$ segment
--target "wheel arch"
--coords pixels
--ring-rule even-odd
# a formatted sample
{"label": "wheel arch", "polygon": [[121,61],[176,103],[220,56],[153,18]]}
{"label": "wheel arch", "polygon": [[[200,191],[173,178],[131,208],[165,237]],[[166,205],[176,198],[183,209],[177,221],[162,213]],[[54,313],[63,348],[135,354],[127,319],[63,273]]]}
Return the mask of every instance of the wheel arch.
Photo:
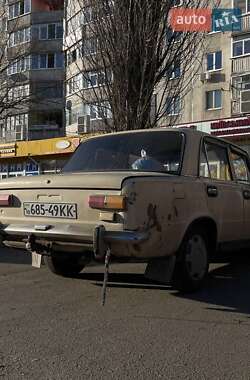
{"label": "wheel arch", "polygon": [[209,249],[210,255],[216,253],[217,247],[218,235],[216,222],[210,217],[199,217],[191,222],[184,233],[182,241],[183,241],[186,236],[190,231],[191,230],[197,228],[202,228],[207,234],[208,238],[207,242],[209,245]]}

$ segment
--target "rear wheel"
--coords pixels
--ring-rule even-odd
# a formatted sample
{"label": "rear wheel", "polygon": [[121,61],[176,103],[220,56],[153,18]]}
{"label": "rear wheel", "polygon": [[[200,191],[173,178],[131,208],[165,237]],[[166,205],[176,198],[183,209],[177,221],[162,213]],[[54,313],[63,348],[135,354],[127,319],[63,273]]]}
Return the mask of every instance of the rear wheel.
{"label": "rear wheel", "polygon": [[72,253],[72,254],[59,253],[57,254],[53,254],[50,256],[45,256],[45,262],[48,267],[52,273],[63,276],[67,277],[71,277],[75,276],[81,272],[84,268],[87,263],[87,259],[85,264],[82,255]]}
{"label": "rear wheel", "polygon": [[177,254],[175,267],[173,277],[173,284],[175,288],[183,292],[191,292],[201,288],[207,276],[208,272],[209,263],[208,242],[207,236],[203,229],[199,228],[191,228],[187,233]]}

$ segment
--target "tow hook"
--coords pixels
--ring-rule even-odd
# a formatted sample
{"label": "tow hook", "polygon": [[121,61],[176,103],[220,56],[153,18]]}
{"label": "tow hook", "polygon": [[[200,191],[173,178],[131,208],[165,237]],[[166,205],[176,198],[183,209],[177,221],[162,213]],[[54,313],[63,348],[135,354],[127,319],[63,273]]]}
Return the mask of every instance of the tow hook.
{"label": "tow hook", "polygon": [[29,234],[27,241],[25,245],[27,251],[31,253],[37,253],[41,255],[48,256],[50,256],[52,247],[52,243],[51,243],[46,246],[40,244],[36,242],[36,238],[35,235],[31,234],[30,236]]}
{"label": "tow hook", "polygon": [[25,246],[27,251],[31,252],[31,253],[35,251],[35,236],[33,235],[29,235]]}

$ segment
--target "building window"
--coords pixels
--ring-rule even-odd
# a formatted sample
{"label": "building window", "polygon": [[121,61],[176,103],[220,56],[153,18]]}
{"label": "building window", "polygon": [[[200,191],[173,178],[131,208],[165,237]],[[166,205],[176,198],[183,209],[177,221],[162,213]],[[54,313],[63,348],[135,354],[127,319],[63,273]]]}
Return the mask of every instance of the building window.
{"label": "building window", "polygon": [[54,24],[49,24],[47,28],[47,39],[55,39],[56,37],[56,25]]}
{"label": "building window", "polygon": [[91,105],[90,108],[90,116],[91,120],[102,119],[101,110],[101,108],[96,105]]}
{"label": "building window", "polygon": [[7,117],[6,127],[5,132],[5,137],[6,141],[10,141],[23,140],[25,137],[25,132],[27,128],[28,124],[28,114],[18,114],[20,115],[15,115]]}
{"label": "building window", "polygon": [[206,109],[209,110],[214,109],[218,109],[222,107],[222,91],[220,90],[212,90],[214,91],[210,91],[206,92]]}
{"label": "building window", "polygon": [[41,25],[39,28],[39,39],[42,40],[46,40],[47,38],[47,33],[48,35],[47,31],[48,27],[47,29],[47,25]]}
{"label": "building window", "polygon": [[111,109],[109,102],[105,101],[103,101],[98,104],[94,103],[83,103],[76,105],[71,109],[66,111],[66,121],[67,125],[71,125],[77,123],[78,123],[78,118],[81,117],[89,115],[91,120],[97,120],[110,119],[112,118],[112,114]]}
{"label": "building window", "polygon": [[169,79],[175,79],[180,78],[181,74],[181,70],[180,61],[177,61],[175,62],[171,65],[167,71],[166,75],[168,78]]}
{"label": "building window", "polygon": [[94,71],[96,72],[92,72],[80,73],[71,78],[67,81],[67,95],[70,95],[81,90],[86,89],[103,86],[104,85],[111,82],[112,80],[112,75],[111,71],[107,71],[107,74],[103,71]]}
{"label": "building window", "polygon": [[81,55],[81,43],[75,45],[70,49],[67,52],[67,66],[77,61],[77,59],[80,59]]}
{"label": "building window", "polygon": [[48,68],[52,68],[56,67],[55,56],[55,54],[53,53],[51,53],[47,55],[47,66]]}
{"label": "building window", "polygon": [[23,15],[31,12],[31,0],[22,0],[18,2],[9,6],[8,11],[8,18],[9,20]]}
{"label": "building window", "polygon": [[32,66],[32,69],[39,69],[39,56],[37,55],[32,55],[32,64],[31,62]]}
{"label": "building window", "polygon": [[80,73],[71,78],[67,81],[67,95],[70,95],[81,90],[82,88],[82,74]]}
{"label": "building window", "polygon": [[242,9],[241,10],[243,15],[244,14],[249,13],[250,11],[250,0],[234,0],[233,3],[233,7],[236,8]]}
{"label": "building window", "polygon": [[21,29],[12,33],[10,33],[8,42],[8,46],[11,47],[28,42],[29,42],[31,38],[30,33],[30,27],[22,29]]}
{"label": "building window", "polygon": [[46,69],[48,67],[47,64],[47,54],[40,54],[39,57],[38,66],[39,64],[38,68],[41,69]]}
{"label": "building window", "polygon": [[95,37],[90,37],[92,38],[85,39],[83,42],[82,50],[83,56],[94,54],[96,54],[98,49],[98,45],[97,40]]}
{"label": "building window", "polygon": [[33,54],[32,57],[32,69],[36,70],[37,69],[44,69],[59,68],[63,68],[64,62],[63,58],[63,54],[60,52],[56,52],[58,53],[53,53]]}
{"label": "building window", "polygon": [[83,74],[83,87],[84,89],[96,87],[99,87],[109,83],[112,81],[112,74],[110,70],[107,70],[106,74],[104,71],[98,71],[88,72]]}
{"label": "building window", "polygon": [[67,21],[67,34],[71,34],[75,32],[78,28],[91,22],[95,19],[95,13],[93,12],[91,7],[86,7],[72,17]]}
{"label": "building window", "polygon": [[71,64],[84,56],[92,55],[97,53],[98,46],[97,39],[95,38],[88,38],[83,41],[83,43],[79,43],[70,48],[67,53],[67,66]]}
{"label": "building window", "polygon": [[249,54],[250,54],[250,38],[238,41],[234,41],[233,44],[233,50],[232,48],[233,53],[233,57],[243,56]]}
{"label": "building window", "polygon": [[52,23],[50,24],[38,24],[33,26],[32,29],[32,35],[35,39],[44,40],[62,39],[63,37],[63,27],[62,23]]}
{"label": "building window", "polygon": [[27,56],[13,62],[7,67],[7,74],[10,75],[11,75],[26,71],[30,69],[30,56]]}
{"label": "building window", "polygon": [[168,28],[166,32],[166,45],[168,46],[170,41],[172,44],[172,41],[177,43],[181,41],[183,37],[183,32],[181,31],[174,31],[170,28]]}
{"label": "building window", "polygon": [[63,53],[59,52],[58,51],[55,55],[55,60],[56,58],[55,63],[57,68],[63,68],[64,66],[64,57]]}
{"label": "building window", "polygon": [[108,102],[100,102],[100,104],[89,104],[88,106],[89,110],[88,114],[90,115],[90,119],[93,120],[101,120],[105,119],[110,118],[112,117],[111,112],[110,106]]}
{"label": "building window", "polygon": [[27,100],[27,99],[30,94],[30,88],[29,84],[24,84],[26,85],[21,85],[10,88],[8,92],[8,97],[10,101],[23,100]]}
{"label": "building window", "polygon": [[206,57],[207,57],[207,71],[213,71],[222,69],[222,52],[220,51],[216,51],[218,52],[208,53]]}
{"label": "building window", "polygon": [[166,103],[166,115],[176,115],[180,114],[180,108],[181,110],[180,103],[180,97],[176,96],[178,97],[171,97],[167,98]]}

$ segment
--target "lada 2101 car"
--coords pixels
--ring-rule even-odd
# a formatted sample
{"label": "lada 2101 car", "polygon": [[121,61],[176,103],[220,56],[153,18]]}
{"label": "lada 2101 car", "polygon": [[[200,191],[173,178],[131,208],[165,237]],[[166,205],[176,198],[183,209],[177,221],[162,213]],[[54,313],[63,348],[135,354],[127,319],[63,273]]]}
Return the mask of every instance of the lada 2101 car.
{"label": "lada 2101 car", "polygon": [[158,129],[107,134],[91,138],[81,144],[59,175],[47,175],[5,180],[0,182],[0,228],[2,244],[8,247],[25,248],[44,256],[49,267],[54,273],[67,276],[78,274],[91,259],[103,260],[109,248],[112,260],[137,261],[148,262],[146,272],[149,277],[163,281],[171,280],[176,288],[183,291],[192,291],[200,287],[207,275],[210,257],[219,249],[224,248],[234,249],[235,244],[248,245],[250,240],[250,202],[249,159],[245,151],[230,143],[197,131],[186,129]]}

